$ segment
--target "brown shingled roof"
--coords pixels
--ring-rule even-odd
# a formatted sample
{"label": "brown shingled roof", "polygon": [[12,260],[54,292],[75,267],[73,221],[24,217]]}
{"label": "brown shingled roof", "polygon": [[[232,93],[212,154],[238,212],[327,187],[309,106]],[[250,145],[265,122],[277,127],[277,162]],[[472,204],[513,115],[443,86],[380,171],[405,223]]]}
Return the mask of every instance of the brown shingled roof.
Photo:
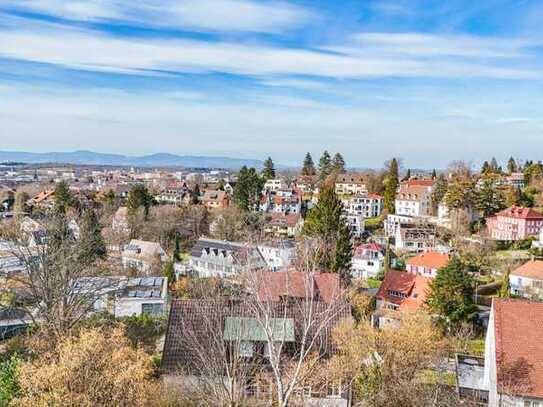
{"label": "brown shingled roof", "polygon": [[534,302],[525,300],[507,299],[494,299],[493,306],[497,373],[498,391],[503,394],[537,398],[543,398],[543,340],[543,302]]}

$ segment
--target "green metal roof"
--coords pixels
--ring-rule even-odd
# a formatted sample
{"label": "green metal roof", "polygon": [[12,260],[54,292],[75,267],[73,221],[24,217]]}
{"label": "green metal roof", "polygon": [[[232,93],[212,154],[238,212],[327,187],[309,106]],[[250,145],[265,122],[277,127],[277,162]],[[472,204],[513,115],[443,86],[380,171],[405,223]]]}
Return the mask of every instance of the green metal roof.
{"label": "green metal roof", "polygon": [[[250,341],[267,341],[266,333],[261,322],[254,318],[227,317],[225,323],[223,339],[227,341],[243,340]],[[272,337],[273,341],[282,342],[294,342],[294,322],[292,318],[273,318],[269,320],[269,326],[272,333]]]}

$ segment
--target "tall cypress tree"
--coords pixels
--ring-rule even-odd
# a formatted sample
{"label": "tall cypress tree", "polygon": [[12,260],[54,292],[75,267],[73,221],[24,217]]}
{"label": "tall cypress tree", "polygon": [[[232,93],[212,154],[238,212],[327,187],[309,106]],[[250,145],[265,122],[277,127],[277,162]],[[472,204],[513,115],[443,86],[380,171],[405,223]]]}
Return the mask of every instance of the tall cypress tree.
{"label": "tall cypress tree", "polygon": [[507,167],[509,174],[511,174],[517,172],[518,169],[517,164],[514,158],[512,157],[510,157],[508,161]]}
{"label": "tall cypress tree", "polygon": [[264,162],[263,170],[262,173],[262,177],[266,180],[270,179],[274,179],[276,176],[276,172],[274,166],[274,164],[270,156]]}
{"label": "tall cypress tree", "polygon": [[384,195],[384,206],[388,213],[395,213],[395,200],[399,183],[399,166],[397,158],[393,158],[388,165],[388,172],[386,177],[384,181],[385,188]]}
{"label": "tall cypress tree", "polygon": [[436,179],[437,177],[436,169],[434,168],[432,172],[432,179]]}
{"label": "tall cypress tree", "polygon": [[144,216],[145,220],[148,220],[151,205],[152,205],[153,198],[147,189],[144,185],[138,184],[131,189],[128,196],[127,203],[128,208],[131,214],[135,214],[138,209],[143,207],[144,211]]}
{"label": "tall cypress tree", "polygon": [[304,176],[312,176],[316,175],[316,171],[314,163],[311,154],[307,152],[303,162],[303,165],[301,174]]}
{"label": "tall cypress tree", "polygon": [[81,220],[80,233],[80,239],[79,244],[81,248],[82,260],[90,263],[97,258],[105,258],[107,251],[105,242],[102,235],[102,227],[96,213],[93,209],[86,209]]}
{"label": "tall cypress tree", "polygon": [[332,163],[331,158],[328,152],[325,150],[320,158],[319,163],[319,179],[322,181],[326,180],[327,177],[331,174],[332,168]]}
{"label": "tall cypress tree", "polygon": [[54,202],[53,211],[57,214],[64,215],[69,207],[73,205],[74,199],[69,189],[68,185],[65,181],[61,181],[56,185],[54,193]]}
{"label": "tall cypress tree", "polygon": [[335,192],[333,184],[325,184],[320,190],[318,203],[315,207],[311,209],[306,219],[303,230],[303,234],[309,237],[318,238],[324,245],[319,263],[320,268],[326,272],[334,272],[340,274],[343,281],[349,281],[352,252],[351,234],[346,222],[342,215],[343,207],[340,200]]}

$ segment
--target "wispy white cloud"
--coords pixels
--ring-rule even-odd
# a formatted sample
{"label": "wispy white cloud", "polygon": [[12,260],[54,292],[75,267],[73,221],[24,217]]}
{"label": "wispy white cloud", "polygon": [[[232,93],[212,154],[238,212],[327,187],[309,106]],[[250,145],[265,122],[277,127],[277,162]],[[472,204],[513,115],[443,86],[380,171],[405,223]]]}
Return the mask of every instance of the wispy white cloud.
{"label": "wispy white cloud", "polygon": [[167,27],[192,30],[262,32],[277,33],[318,19],[317,12],[281,1],[260,2],[253,0],[126,0],[20,0],[16,2],[8,0],[0,0],[0,6],[13,9],[39,13],[71,20],[90,21],[127,22],[142,26]]}
{"label": "wispy white cloud", "polygon": [[[465,58],[460,59],[442,58],[426,58],[428,53],[440,54],[439,46],[435,50],[427,49],[425,55],[421,56],[406,52],[388,54],[379,48],[360,52],[359,48],[345,50],[340,54],[321,51],[254,44],[249,45],[222,41],[176,40],[120,37],[95,31],[70,28],[32,29],[30,24],[19,29],[0,29],[0,56],[16,59],[53,64],[79,69],[154,75],[158,71],[185,72],[219,72],[244,75],[269,76],[282,76],[295,75],[337,78],[406,77],[467,78],[481,77],[515,79],[543,79],[543,73],[534,63],[523,65],[516,61],[513,65],[496,64],[474,57],[468,57],[469,51],[463,51]],[[411,37],[391,37],[381,34],[363,34],[373,42],[409,42]],[[415,35],[415,40],[418,44],[422,39]],[[522,45],[509,45],[517,50]],[[511,40],[512,44],[517,44],[517,40]]]}

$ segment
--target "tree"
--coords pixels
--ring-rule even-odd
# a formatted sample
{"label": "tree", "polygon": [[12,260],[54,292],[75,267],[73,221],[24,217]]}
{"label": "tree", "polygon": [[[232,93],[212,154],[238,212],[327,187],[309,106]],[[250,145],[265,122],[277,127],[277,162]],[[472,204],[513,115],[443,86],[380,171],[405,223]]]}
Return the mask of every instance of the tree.
{"label": "tree", "polygon": [[68,208],[74,206],[74,199],[70,191],[67,182],[61,181],[56,185],[54,193],[54,205],[53,209],[54,213],[59,214],[66,214]]}
{"label": "tree", "polygon": [[21,361],[17,355],[12,355],[10,359],[0,362],[0,407],[9,406],[12,400],[14,400],[20,393],[20,388],[18,378],[18,369]]}
{"label": "tree", "polygon": [[22,364],[19,377],[21,395],[13,401],[15,406],[44,405],[66,405],[91,406],[119,405],[145,406],[151,403],[158,390],[152,377],[154,371],[151,359],[143,350],[134,348],[120,327],[110,330],[94,328],[82,331],[75,335],[62,338],[56,345],[52,351],[41,354],[34,360]]}
{"label": "tree", "polygon": [[200,203],[200,188],[198,184],[195,184],[195,185],[191,192],[191,204],[195,205]]}
{"label": "tree", "polygon": [[475,188],[474,184],[472,180],[468,178],[462,179],[456,179],[455,181],[448,184],[447,192],[444,198],[445,203],[449,210],[458,209],[462,209],[469,208],[473,206],[475,201]]}
{"label": "tree", "polygon": [[264,181],[253,167],[249,169],[244,165],[239,172],[237,181],[233,193],[233,201],[240,210],[245,211],[254,210],[258,205],[264,183]]}
{"label": "tree", "polygon": [[86,259],[99,258],[105,258],[107,251],[105,242],[102,233],[102,227],[98,217],[93,209],[86,209],[82,218],[80,232],[80,245],[82,249],[82,254]]}
{"label": "tree", "polygon": [[408,167],[405,177],[402,179],[405,181],[409,180],[411,177],[411,171]]}
{"label": "tree", "polygon": [[509,186],[506,188],[505,195],[505,205],[506,207],[517,206],[521,205],[522,199],[523,199],[522,192],[518,187],[513,186]]}
{"label": "tree", "polygon": [[28,193],[24,191],[17,191],[15,198],[14,208],[15,213],[19,215],[23,213],[27,212],[27,203],[30,198]]}
{"label": "tree", "polygon": [[333,158],[332,163],[332,171],[338,174],[344,173],[346,172],[345,163],[343,156],[339,153],[336,153]]}
{"label": "tree", "polygon": [[432,172],[432,176],[431,174],[432,179],[436,179],[437,177],[436,169],[434,168]]}
{"label": "tree", "polygon": [[342,216],[343,206],[335,191],[332,183],[327,183],[321,188],[317,205],[311,209],[306,219],[303,230],[303,234],[310,237],[319,239],[323,244],[325,248],[319,260],[319,266],[322,271],[339,273],[344,282],[349,280],[350,265],[352,256],[352,251],[351,234],[345,220]]}
{"label": "tree", "polygon": [[332,163],[331,158],[328,152],[325,150],[321,156],[319,162],[319,178],[321,182],[325,180],[331,174],[332,168]]}
{"label": "tree", "polygon": [[264,162],[264,167],[262,172],[262,176],[264,180],[273,179],[276,177],[276,172],[274,166],[274,164],[270,156]]}
{"label": "tree", "polygon": [[444,328],[451,329],[458,326],[462,323],[471,323],[475,320],[477,308],[474,302],[474,281],[470,274],[466,271],[462,263],[459,258],[455,256],[449,262],[447,266],[437,271],[436,277],[429,283],[430,291],[427,300],[427,304],[432,312],[440,316],[439,322]]}
{"label": "tree", "polygon": [[131,215],[135,215],[136,211],[142,207],[144,211],[144,220],[147,221],[149,216],[149,212],[153,201],[153,199],[146,187],[142,184],[138,184],[131,189],[128,196],[127,206]]}
{"label": "tree", "polygon": [[482,216],[486,218],[487,217],[505,208],[505,198],[502,192],[496,189],[495,184],[493,179],[489,177],[485,177],[479,189],[475,195],[475,207],[480,211]]}
{"label": "tree", "polygon": [[173,258],[173,262],[176,262],[181,261],[181,257],[180,242],[179,233],[176,233],[175,236],[174,247]]}
{"label": "tree", "polygon": [[10,278],[25,292],[25,302],[19,306],[53,341],[70,332],[80,324],[82,320],[92,312],[96,300],[103,295],[103,290],[108,288],[109,282],[100,279],[96,280],[88,278],[103,275],[104,270],[96,266],[96,256],[91,252],[95,242],[85,239],[75,240],[68,227],[68,223],[64,216],[59,216],[46,224],[47,244],[35,247],[20,246],[14,253],[25,267],[25,271]]}
{"label": "tree", "polygon": [[510,268],[508,268],[503,278],[502,283],[502,284],[499,291],[498,292],[498,297],[503,298],[507,298],[511,296],[510,281]]}
{"label": "tree", "polygon": [[384,182],[385,187],[384,194],[384,206],[387,211],[391,214],[395,212],[395,200],[397,192],[399,185],[399,164],[397,159],[393,158],[387,165],[388,170],[387,175]]}
{"label": "tree", "polygon": [[510,174],[514,173],[518,171],[518,167],[516,162],[514,158],[512,157],[510,157],[507,164],[508,173]]}
{"label": "tree", "polygon": [[437,215],[438,207],[444,198],[447,192],[448,187],[448,183],[446,177],[441,173],[435,180],[434,189],[432,193],[432,207],[434,215]]}
{"label": "tree", "polygon": [[345,321],[335,329],[333,335],[337,350],[326,369],[322,369],[322,374],[339,383],[343,383],[352,390],[353,404],[372,407],[421,406],[459,406],[453,390],[445,385],[447,381],[445,374],[436,372],[436,368],[446,356],[441,334],[433,324],[431,318],[423,312],[401,314],[398,328],[386,327],[377,331],[368,321]]}
{"label": "tree", "polygon": [[490,170],[494,173],[496,174],[500,172],[499,169],[499,165],[495,157],[492,157],[491,161],[490,162]]}
{"label": "tree", "polygon": [[481,168],[481,172],[483,175],[487,175],[491,173],[492,172],[490,166],[490,164],[485,160]]}
{"label": "tree", "polygon": [[303,165],[301,174],[304,176],[312,176],[316,175],[316,171],[314,163],[311,154],[307,152],[303,162]]}

